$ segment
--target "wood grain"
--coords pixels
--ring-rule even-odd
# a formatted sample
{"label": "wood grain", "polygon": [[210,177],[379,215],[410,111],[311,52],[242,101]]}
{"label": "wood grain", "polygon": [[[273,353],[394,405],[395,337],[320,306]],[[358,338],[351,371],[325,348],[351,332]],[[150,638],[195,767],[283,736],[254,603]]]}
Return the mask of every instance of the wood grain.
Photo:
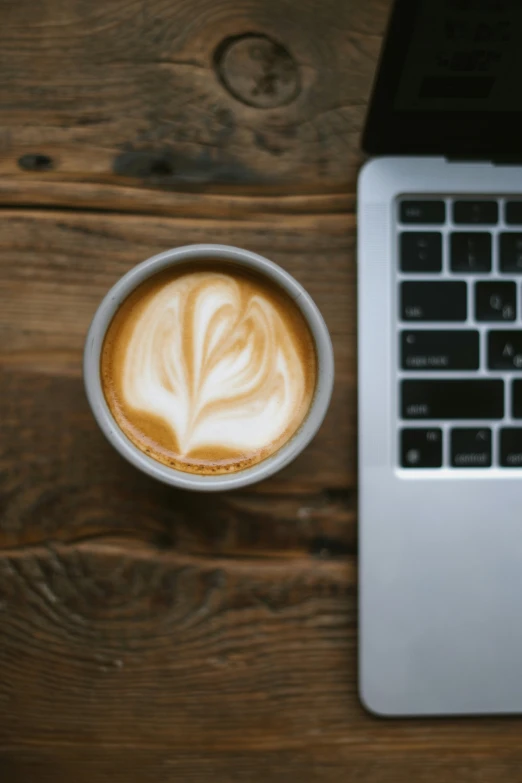
{"label": "wood grain", "polygon": [[[10,716],[0,727],[0,747],[20,742],[71,742],[84,740],[102,744],[159,746],[167,744],[197,750],[204,736],[206,748],[231,747],[259,750],[301,743],[320,728],[339,732],[351,709],[361,710],[354,701],[347,705],[345,696],[353,690],[353,671],[340,666],[349,637],[355,632],[353,576],[348,584],[346,564],[267,561],[261,571],[254,573],[248,560],[203,560],[173,553],[135,552],[130,556],[120,550],[90,545],[69,550],[58,547],[29,551],[0,559],[0,599],[13,607],[4,619],[0,647],[0,662],[3,673],[0,700]],[[330,702],[329,716],[321,715],[321,704]],[[313,676],[322,667],[321,678]]]}
{"label": "wood grain", "polygon": [[[390,0],[168,0],[5,0],[0,5],[0,497],[0,783],[118,783],[239,782],[368,783],[521,781],[520,720],[380,721],[364,711],[357,698],[356,494],[355,179],[360,162],[359,136]],[[83,395],[81,356],[85,331],[99,301],[114,281],[139,261],[165,248],[192,242],[224,242],[254,249],[279,263],[303,283],[322,309],[332,334],[336,358],[336,385],[330,413],[313,445],[282,474],[247,491],[206,497],[172,490],[138,473],[118,456],[98,431]]]}
{"label": "wood grain", "polygon": [[[1,7],[0,50],[2,124],[0,135],[0,174],[19,177],[21,185],[33,176],[75,181],[116,182],[130,181],[186,187],[268,189],[284,192],[324,192],[336,187],[353,189],[359,157],[358,143],[381,38],[390,4],[389,0],[328,1],[262,0],[239,1],[182,0],[166,3],[162,0],[73,0],[46,0],[40,3],[7,0]],[[214,64],[216,50],[227,40],[255,33],[275,41],[288,52],[299,73],[299,93],[287,105],[263,109],[240,102],[221,82]]]}
{"label": "wood grain", "polygon": [[312,781],[333,781],[342,776],[366,782],[403,780],[405,774],[424,782],[444,779],[444,774],[457,781],[520,780],[520,724],[517,720],[384,721],[373,718],[358,703],[355,685],[356,609],[354,561],[266,560],[261,569],[244,559],[201,558],[146,550],[130,553],[113,546],[87,543],[73,547],[38,547],[0,559],[0,597],[2,612],[0,703],[5,720],[0,723],[0,768],[9,780],[47,782],[54,771],[57,780],[121,780],[144,781],[207,780],[282,780],[291,773]]}
{"label": "wood grain", "polygon": [[339,556],[355,552],[355,491],[321,486],[313,471],[314,459],[322,459],[321,440],[279,476],[242,493],[223,493],[211,498],[168,488],[141,474],[123,460],[105,440],[95,423],[86,401],[80,380],[17,372],[0,373],[0,552],[56,542],[74,543],[94,539],[108,541],[114,540],[134,551],[142,546],[194,554],[257,557]]}
{"label": "wood grain", "polygon": [[[89,214],[5,209],[0,224],[0,249],[4,262],[0,267],[0,365],[7,373],[3,388],[13,382],[16,387],[4,394],[2,407],[10,405],[8,413],[0,411],[0,428],[12,422],[15,429],[30,421],[34,427],[55,428],[43,447],[56,438],[66,465],[78,452],[83,437],[74,423],[79,415],[86,416],[87,428],[98,437],[96,425],[84,406],[81,376],[81,359],[84,339],[91,318],[107,289],[137,262],[168,247],[194,242],[220,242],[249,248],[270,256],[303,283],[324,313],[334,342],[337,382],[329,414],[313,445],[288,469],[264,485],[286,491],[297,489],[310,491],[355,485],[355,265],[353,253],[353,220],[345,216],[290,216],[281,224],[250,220],[237,221],[183,220],[127,215]],[[60,434],[65,428],[76,441],[66,457]],[[32,446],[29,440],[18,454],[18,460],[27,465]],[[70,383],[40,379],[42,375],[75,377]],[[19,371],[36,372],[38,377],[24,380]],[[60,417],[56,419],[57,400],[63,398]],[[12,429],[1,440],[10,443],[14,436]],[[72,421],[63,421],[62,416],[72,416]],[[30,418],[24,406],[31,406]],[[52,480],[59,481],[60,470]],[[21,448],[23,438],[15,441]]]}
{"label": "wood grain", "polygon": [[355,205],[355,193],[344,192],[298,195],[287,194],[267,195],[262,191],[254,194],[204,192],[191,190],[175,191],[165,186],[154,186],[146,183],[140,187],[116,184],[60,181],[56,179],[25,178],[22,183],[17,177],[6,177],[0,180],[0,207],[61,208],[120,214],[148,215],[198,219],[233,220],[254,219],[259,222],[284,223],[291,215],[344,214],[351,220]]}
{"label": "wood grain", "polygon": [[337,783],[340,779],[362,783],[393,783],[407,779],[420,783],[450,780],[454,783],[481,783],[485,781],[507,780],[516,783],[520,780],[520,754],[516,749],[504,748],[492,753],[467,755],[444,748],[442,753],[428,750],[399,753],[383,748],[347,742],[341,745],[324,747],[311,742],[304,748],[273,751],[245,752],[225,750],[215,751],[202,747],[195,752],[173,749],[97,748],[94,754],[83,749],[67,746],[14,749],[0,753],[0,771],[10,783],[54,783],[73,779],[79,783],[127,783],[132,780],[141,783],[176,783],[181,780],[191,783],[205,783],[210,780],[250,783],[254,780],[269,780],[275,783],[288,783],[289,770],[296,779],[319,783]]}
{"label": "wood grain", "polygon": [[[319,488],[313,477],[306,483],[307,470],[314,458],[313,454],[305,455],[279,477],[246,493],[225,493],[209,499],[163,487],[126,464],[106,442],[95,426],[78,382],[37,381],[34,377],[0,376],[4,391],[17,399],[16,405],[2,406],[5,416],[0,447],[0,548],[10,549],[28,545],[60,541],[74,542],[92,538],[123,541],[132,549],[145,545],[194,553],[257,557],[273,556],[342,555],[355,551],[355,495],[353,491]],[[31,404],[33,394],[38,403]]]}

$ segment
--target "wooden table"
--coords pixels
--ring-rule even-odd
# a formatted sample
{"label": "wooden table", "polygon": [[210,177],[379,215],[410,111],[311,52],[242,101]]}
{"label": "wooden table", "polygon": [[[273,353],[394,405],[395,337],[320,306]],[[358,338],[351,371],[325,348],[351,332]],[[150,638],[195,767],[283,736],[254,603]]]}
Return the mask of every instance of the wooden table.
{"label": "wooden table", "polygon": [[[358,703],[356,683],[356,387],[354,199],[359,137],[389,5],[389,0],[4,0],[0,5],[0,244],[0,780],[4,783],[304,782],[521,781],[521,722],[516,720],[384,722],[368,715]],[[324,313],[335,344],[337,379],[330,414],[312,446],[283,474],[247,491],[208,497],[173,491],[137,473],[105,442],[88,409],[82,386],[81,357],[85,331],[100,299],[113,282],[140,260],[172,246],[201,241],[230,243],[261,252],[285,267],[307,287]]]}

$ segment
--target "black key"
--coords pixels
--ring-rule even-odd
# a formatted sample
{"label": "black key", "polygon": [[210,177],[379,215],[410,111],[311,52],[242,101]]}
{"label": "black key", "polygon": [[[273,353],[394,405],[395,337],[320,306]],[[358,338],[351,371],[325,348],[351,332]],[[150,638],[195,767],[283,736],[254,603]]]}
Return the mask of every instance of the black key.
{"label": "black key", "polygon": [[406,468],[437,468],[442,466],[442,430],[437,428],[435,429],[403,429],[401,435],[401,465]]}
{"label": "black key", "polygon": [[512,412],[513,418],[522,419],[522,380],[514,380],[512,383]]}
{"label": "black key", "polygon": [[464,281],[446,282],[439,281],[419,282],[410,281],[401,283],[401,310],[402,318],[407,321],[465,321],[467,316],[467,285]]}
{"label": "black key", "polygon": [[477,282],[475,286],[475,313],[477,321],[514,321],[516,317],[517,303],[517,295],[516,284],[512,282],[497,281],[491,282]]}
{"label": "black key", "polygon": [[499,331],[495,330],[488,333],[488,368],[494,370],[522,370],[522,331]]}
{"label": "black key", "polygon": [[428,224],[441,224],[445,222],[445,203],[440,200],[404,200],[400,202],[400,221],[403,223]]}
{"label": "black key", "polygon": [[416,331],[403,331],[401,335],[401,345],[402,369],[407,370],[475,370],[479,368],[479,331],[450,331],[444,330],[436,331],[418,330]]}
{"label": "black key", "polygon": [[491,234],[484,232],[455,232],[451,234],[451,257],[450,262],[452,272],[469,273],[487,272],[491,271]]}
{"label": "black key", "polygon": [[464,200],[454,201],[453,208],[453,220],[455,224],[496,224],[498,221],[498,205],[496,201],[488,201],[480,200],[476,201]]}
{"label": "black key", "polygon": [[451,463],[453,467],[460,468],[483,468],[490,467],[492,463],[491,438],[491,429],[459,429],[452,429],[451,440]]}
{"label": "black key", "polygon": [[514,225],[522,225],[522,201],[508,201],[505,206],[505,220],[507,224]]}
{"label": "black key", "polygon": [[503,467],[522,468],[522,428],[505,428],[500,431],[500,463]]}
{"label": "black key", "polygon": [[509,233],[500,233],[500,271],[506,273],[522,274],[522,233],[514,232]]}
{"label": "black key", "polygon": [[465,380],[435,380],[402,380],[402,417],[406,419],[502,419],[504,414],[504,384],[502,380],[481,379]]}
{"label": "black key", "polygon": [[403,232],[400,236],[400,252],[401,270],[404,272],[439,272],[442,268],[442,238],[440,233],[436,232]]}

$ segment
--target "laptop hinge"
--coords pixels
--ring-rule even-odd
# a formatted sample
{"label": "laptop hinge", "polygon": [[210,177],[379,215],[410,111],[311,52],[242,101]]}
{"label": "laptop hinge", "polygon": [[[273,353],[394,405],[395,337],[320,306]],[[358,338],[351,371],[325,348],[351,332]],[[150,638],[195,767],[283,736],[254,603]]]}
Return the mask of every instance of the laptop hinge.
{"label": "laptop hinge", "polygon": [[460,156],[446,156],[446,160],[451,163],[489,163],[496,166],[522,166],[522,156],[507,155],[489,156]]}

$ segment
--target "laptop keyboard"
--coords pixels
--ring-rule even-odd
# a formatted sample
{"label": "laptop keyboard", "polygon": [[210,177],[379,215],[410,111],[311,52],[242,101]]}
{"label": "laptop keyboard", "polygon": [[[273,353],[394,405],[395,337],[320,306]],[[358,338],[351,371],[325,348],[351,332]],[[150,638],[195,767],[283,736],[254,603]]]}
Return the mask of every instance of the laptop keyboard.
{"label": "laptop keyboard", "polygon": [[466,469],[517,468],[522,472],[522,199],[484,197],[432,198],[410,196],[399,199],[397,212],[398,266],[398,295],[399,463],[402,468],[413,469],[432,468]]}

